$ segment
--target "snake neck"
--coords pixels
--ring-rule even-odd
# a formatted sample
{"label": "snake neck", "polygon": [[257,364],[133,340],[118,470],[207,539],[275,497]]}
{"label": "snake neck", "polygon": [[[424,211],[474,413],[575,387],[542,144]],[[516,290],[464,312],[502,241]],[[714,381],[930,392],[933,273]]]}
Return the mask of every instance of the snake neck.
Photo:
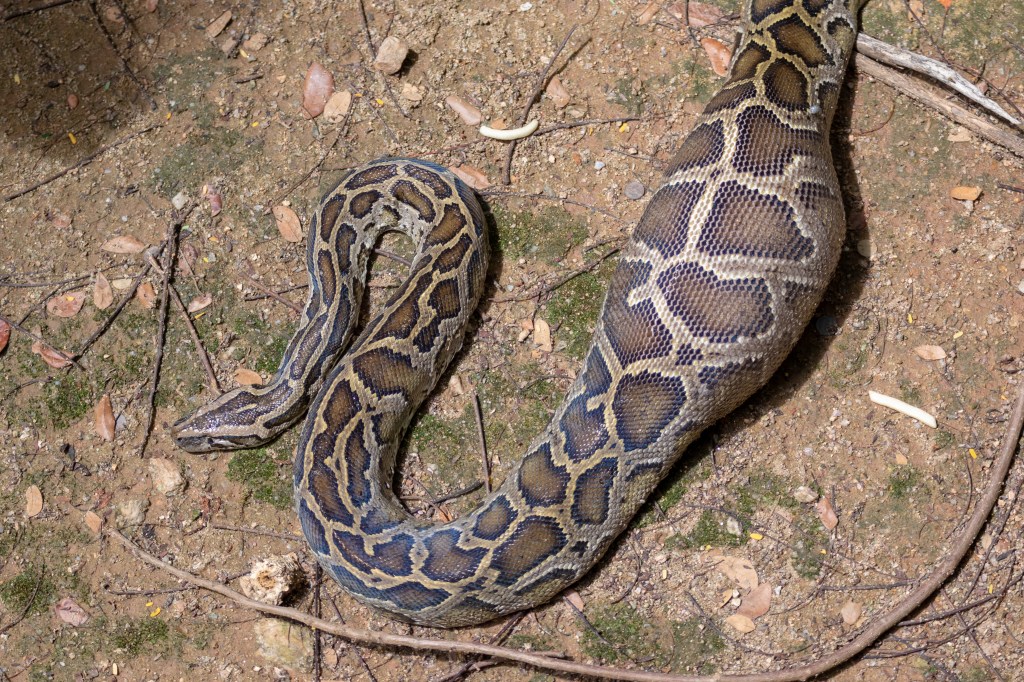
{"label": "snake neck", "polygon": [[[746,26],[727,81],[709,104],[670,166],[668,178],[651,200],[612,279],[583,369],[545,430],[535,439],[517,469],[470,514],[447,524],[429,525],[408,515],[392,489],[396,449],[414,411],[462,341],[448,323],[476,275],[454,275],[444,266],[436,279],[415,274],[329,376],[302,431],[295,466],[295,500],[305,535],[320,563],[347,590],[366,603],[413,622],[450,627],[473,624],[547,601],[586,572],[604,553],[693,438],[760,388],[788,354],[823,294],[836,263],[843,234],[843,210],[827,137],[855,34],[857,2],[818,0],[752,0],[745,11]],[[449,250],[440,263],[469,257]],[[418,323],[406,314],[415,307]]]}

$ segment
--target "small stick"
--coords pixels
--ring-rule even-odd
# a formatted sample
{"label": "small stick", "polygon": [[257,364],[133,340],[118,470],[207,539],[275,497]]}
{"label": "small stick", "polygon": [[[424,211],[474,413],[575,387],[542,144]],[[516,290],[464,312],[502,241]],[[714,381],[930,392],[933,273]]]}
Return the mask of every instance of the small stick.
{"label": "small stick", "polygon": [[8,21],[12,19],[42,11],[79,1],[77,0],[50,0],[52,1],[40,3],[34,6],[29,7],[22,10],[13,10],[3,16],[3,21]]}
{"label": "small stick", "polygon": [[582,202],[566,198],[549,196],[542,193],[534,193],[493,190],[489,189],[477,192],[480,196],[489,197],[510,197],[539,199],[553,201],[577,206],[588,209],[614,219],[622,221],[620,217],[610,212],[595,205]]}
{"label": "small stick", "polygon": [[589,265],[579,268],[568,273],[554,282],[543,286],[538,291],[527,293],[512,297],[497,297],[492,301],[495,303],[530,300],[550,293],[564,285],[573,279],[579,276],[595,269],[611,256],[619,252],[620,248],[616,247],[610,250]]}
{"label": "small stick", "polygon": [[540,128],[534,132],[532,136],[535,137],[557,131],[561,130],[593,125],[598,125],[614,123],[623,123],[644,120],[640,117],[636,116],[625,116],[621,117],[602,119],[592,119],[577,121],[572,121],[564,122]]}
{"label": "small stick", "polygon": [[0,314],[0,321],[5,322],[14,329],[23,333],[29,336],[34,340],[54,350],[59,356],[79,369],[83,369],[76,360],[76,356],[69,355],[55,348],[38,335],[14,321]]}
{"label": "small stick", "polygon": [[86,165],[108,151],[127,142],[136,137],[157,128],[162,127],[162,124],[154,123],[138,131],[129,134],[108,145],[104,145],[74,164],[22,189],[4,196],[0,201],[5,203],[29,193],[62,177],[72,171]]}
{"label": "small stick", "polygon": [[121,53],[109,30],[103,22],[97,7],[97,0],[89,0],[89,6],[96,22],[111,48],[117,56],[126,74],[132,80],[149,103],[151,111],[155,111],[158,107],[156,100],[152,97],[144,85]]}
{"label": "small stick", "polygon": [[477,429],[482,460],[483,476],[483,481],[486,492],[491,494],[492,488],[490,478],[490,468],[484,429],[483,425],[481,408],[478,394],[474,391],[473,399],[474,413]]}
{"label": "small stick", "polygon": [[247,533],[277,538],[292,541],[300,541],[304,538],[301,536],[261,529],[240,527],[227,524],[210,523],[209,527],[214,529]]}
{"label": "small stick", "polygon": [[[323,571],[320,564],[316,562],[314,572],[313,597],[312,596],[313,615],[318,618],[321,616],[321,595]],[[322,632],[314,630],[313,652],[314,674],[314,682],[321,682],[322,668]]]}
{"label": "small stick", "polygon": [[173,284],[171,286],[171,293],[179,311],[185,320],[198,355],[205,370],[209,381],[208,387],[219,396],[223,391],[219,383],[208,354],[199,336],[194,323],[186,307],[183,303],[179,294]]}
{"label": "small stick", "polygon": [[6,633],[26,618],[29,612],[34,605],[45,576],[44,571],[40,569],[39,575],[30,598],[23,609],[19,616],[14,619],[11,623],[7,624],[0,628],[0,636]]}
{"label": "small stick", "polygon": [[[530,112],[535,101],[541,93],[545,85],[551,69],[577,29],[579,25],[573,25],[545,67],[530,96],[527,100],[520,118],[519,127],[527,124]],[[511,167],[518,140],[513,140],[508,144],[503,172],[503,185],[511,185]]]}
{"label": "small stick", "polygon": [[893,69],[880,64],[861,54],[856,54],[854,62],[857,69],[875,78],[902,93],[926,105],[992,143],[1000,146],[1019,157],[1024,159],[1024,139],[985,119],[956,103],[948,100],[933,88]]}
{"label": "small stick", "polygon": [[91,275],[83,275],[55,282],[32,282],[20,283],[5,281],[0,281],[0,287],[7,288],[39,288],[53,286],[60,286],[73,283],[76,283],[91,277]]}
{"label": "small stick", "polygon": [[164,242],[166,246],[163,253],[163,277],[160,308],[158,314],[158,328],[155,340],[155,358],[148,396],[148,407],[142,442],[139,448],[138,457],[143,457],[149,441],[155,417],[155,399],[158,386],[164,350],[170,294],[170,288],[177,255],[179,230],[197,205],[194,201],[179,211],[173,211]]}
{"label": "small stick", "polygon": [[[130,288],[114,310],[106,317],[101,325],[90,336],[79,350],[72,356],[76,359],[80,359],[89,349],[109,328],[127,304],[135,295],[144,278],[148,275],[153,267],[147,263],[145,267],[134,279]],[[155,255],[159,255],[166,244],[162,244],[151,250]]]}
{"label": "small stick", "polygon": [[[194,344],[209,381],[208,386],[218,395],[223,392],[220,386],[208,355],[201,341],[192,319],[175,286],[171,284],[170,292],[180,312],[184,318]],[[147,260],[159,273],[163,271],[151,255],[147,254]]]}
{"label": "small stick", "polygon": [[281,303],[295,312],[301,315],[302,309],[297,305],[261,283],[251,275],[248,275],[248,279],[254,286],[262,291],[268,296]]}

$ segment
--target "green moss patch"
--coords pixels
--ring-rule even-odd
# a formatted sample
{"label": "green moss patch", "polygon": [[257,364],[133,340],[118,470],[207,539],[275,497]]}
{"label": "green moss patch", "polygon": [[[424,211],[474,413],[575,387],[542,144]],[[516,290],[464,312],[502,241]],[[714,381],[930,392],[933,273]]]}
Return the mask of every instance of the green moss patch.
{"label": "green moss patch", "polygon": [[288,509],[292,502],[292,490],[290,478],[281,475],[281,467],[282,461],[275,458],[272,452],[265,448],[243,451],[235,454],[227,466],[227,478],[244,486],[253,499],[270,504],[279,509]]}

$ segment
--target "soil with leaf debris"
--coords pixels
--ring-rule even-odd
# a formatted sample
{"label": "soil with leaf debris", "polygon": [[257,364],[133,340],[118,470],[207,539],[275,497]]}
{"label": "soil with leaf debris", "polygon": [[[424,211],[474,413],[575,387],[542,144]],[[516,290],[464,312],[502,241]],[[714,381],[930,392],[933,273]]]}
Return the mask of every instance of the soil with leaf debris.
{"label": "soil with leaf debris", "polygon": [[[487,302],[475,317],[469,343],[418,416],[404,446],[398,489],[412,512],[424,518],[450,519],[478,505],[482,489],[435,503],[482,480],[473,396],[479,396],[493,482],[508,476],[577,373],[619,247],[656,187],[669,158],[721,81],[710,61],[732,45],[738,10],[735,0],[714,3],[365,1],[365,28],[357,2],[236,3],[96,1],[39,9],[0,23],[0,299],[0,315],[18,326],[0,335],[0,580],[0,680],[312,679],[314,636],[176,582],[97,534],[116,525],[144,549],[196,575],[232,582],[258,559],[295,552],[310,579],[314,570],[291,505],[292,432],[263,449],[201,458],[175,449],[166,426],[213,396],[183,315],[171,300],[151,438],[141,459],[164,281],[154,268],[139,279],[138,293],[73,366],[61,368],[118,307],[147,267],[146,249],[162,243],[175,207],[197,204],[182,227],[174,282],[223,388],[272,376],[305,298],[304,235],[317,200],[349,168],[382,155],[419,157],[457,168],[486,193],[495,256]],[[1019,247],[1024,218],[1022,163],[889,88],[851,70],[833,137],[850,220],[841,263],[828,295],[794,353],[768,387],[698,441],[600,565],[563,600],[539,608],[515,626],[505,645],[612,665],[680,673],[758,672],[817,658],[847,641],[928,573],[954,542],[987,479],[1024,366],[1024,255]],[[1024,668],[1021,511],[1011,491],[955,579],[914,617],[927,623],[896,630],[871,653],[833,676],[838,680],[1012,679]],[[1024,1],[872,0],[863,13],[867,33],[952,63],[1012,110],[1024,103]],[[323,680],[444,680],[462,664],[459,658],[363,647],[323,636],[317,661]],[[571,26],[578,25],[530,116],[560,129],[522,141],[511,164],[511,187],[501,187],[507,143],[484,139],[467,120],[515,128],[542,72]],[[354,626],[403,634],[411,629],[363,607],[325,582],[320,613]],[[401,260],[377,256],[371,269],[368,310],[379,304],[404,276]],[[868,389],[899,398],[936,416],[936,430],[869,402]],[[558,680],[541,672],[504,665],[466,673],[473,680]],[[491,642],[503,624],[455,632],[411,628],[423,636]],[[410,48],[398,71],[374,59],[387,36]],[[387,238],[382,249],[407,258],[410,244]],[[312,610],[309,582],[288,603]],[[80,168],[10,197],[84,160]]]}

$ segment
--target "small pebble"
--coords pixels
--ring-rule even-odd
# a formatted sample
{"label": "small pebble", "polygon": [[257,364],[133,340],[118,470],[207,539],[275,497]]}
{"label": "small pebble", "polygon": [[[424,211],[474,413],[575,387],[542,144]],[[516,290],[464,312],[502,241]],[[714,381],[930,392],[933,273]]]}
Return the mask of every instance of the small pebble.
{"label": "small pebble", "polygon": [[401,68],[409,51],[408,45],[402,40],[394,36],[390,36],[382,42],[374,63],[374,68],[383,73],[390,75],[397,73]]}
{"label": "small pebble", "polygon": [[605,162],[601,161],[596,161],[594,164],[594,168],[599,171],[603,169],[606,165]]}
{"label": "small pebble", "polygon": [[1017,288],[1019,293],[1024,294],[1024,280],[1023,280],[1018,284]]}
{"label": "small pebble", "polygon": [[186,479],[182,476],[180,466],[177,462],[164,458],[152,458],[148,460],[150,473],[154,488],[159,492],[165,495],[173,495],[182,491],[187,485]]}
{"label": "small pebble", "polygon": [[176,210],[180,210],[186,206],[189,200],[188,196],[184,192],[180,192],[172,198],[172,205]]}
{"label": "small pebble", "polygon": [[634,200],[638,200],[643,197],[646,191],[645,185],[641,182],[637,180],[631,180],[625,185],[624,192],[627,198]]}

